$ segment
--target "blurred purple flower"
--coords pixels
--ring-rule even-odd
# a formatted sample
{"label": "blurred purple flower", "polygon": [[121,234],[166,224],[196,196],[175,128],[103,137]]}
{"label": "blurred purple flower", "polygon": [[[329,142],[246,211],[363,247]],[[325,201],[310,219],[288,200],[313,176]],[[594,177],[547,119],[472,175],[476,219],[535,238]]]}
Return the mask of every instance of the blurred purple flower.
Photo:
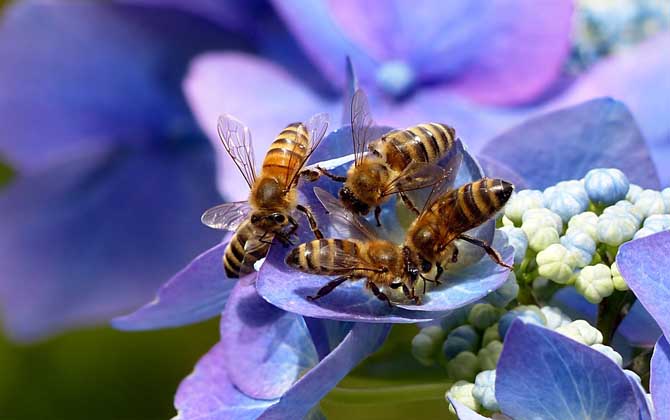
{"label": "blurred purple flower", "polygon": [[213,181],[215,170],[211,149],[193,120],[179,87],[189,59],[203,50],[235,47],[241,45],[230,33],[188,14],[136,6],[82,1],[24,1],[4,9],[0,26],[0,113],[0,155],[19,175],[0,195],[0,268],[0,299],[6,331],[16,339],[33,340],[66,328],[101,322],[146,300],[160,282],[191,258],[194,253],[218,241],[218,235],[196,223],[202,210],[220,200]]}

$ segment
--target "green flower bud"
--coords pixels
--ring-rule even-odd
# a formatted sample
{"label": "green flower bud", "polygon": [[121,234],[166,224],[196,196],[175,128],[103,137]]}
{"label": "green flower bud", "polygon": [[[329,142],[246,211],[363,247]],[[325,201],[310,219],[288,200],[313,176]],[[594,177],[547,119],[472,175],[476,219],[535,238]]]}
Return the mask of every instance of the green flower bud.
{"label": "green flower bud", "polygon": [[577,277],[575,284],[576,290],[586,298],[590,302],[596,304],[602,301],[602,299],[609,296],[613,293],[614,289],[610,268],[606,265],[602,264],[584,267]]}
{"label": "green flower bud", "polygon": [[598,217],[595,213],[591,212],[584,212],[579,214],[572,217],[568,223],[568,231],[566,231],[566,235],[571,228],[578,229],[588,234],[593,240],[597,240],[597,227]]}
{"label": "green flower bud", "polygon": [[478,359],[476,355],[468,350],[460,353],[447,362],[447,374],[450,379],[455,380],[461,380],[474,381],[476,374],[480,371]]}
{"label": "green flower bud", "polygon": [[589,324],[587,321],[581,320],[576,320],[566,325],[558,327],[555,331],[563,335],[588,346],[595,344],[601,344],[603,339],[602,333],[597,329]]}
{"label": "green flower bud", "polygon": [[[446,392],[445,398],[448,402],[447,396],[448,396],[458,401],[464,405],[475,411],[481,410],[481,405],[474,397],[472,393],[475,385],[472,383],[462,380],[460,380],[453,384],[451,388]],[[455,410],[451,404],[449,404],[449,409],[452,413],[456,414]]]}
{"label": "green flower bud", "polygon": [[553,281],[560,284],[569,284],[573,276],[573,272],[578,264],[578,258],[574,251],[570,251],[564,246],[558,243],[551,245],[537,254],[536,259],[538,266],[538,271],[540,275]]}
{"label": "green flower bud", "polygon": [[616,261],[612,264],[611,269],[612,279],[613,285],[615,289],[621,291],[625,291],[629,289],[625,280],[621,275],[618,268]]}
{"label": "green flower bud", "polygon": [[493,341],[502,341],[498,330],[498,326],[497,322],[486,329],[483,334],[482,341],[482,346],[484,347],[489,343]]}
{"label": "green flower bud", "polygon": [[473,306],[469,314],[468,321],[472,326],[479,330],[485,330],[496,322],[497,322],[504,312],[503,310],[487,303],[478,303]]}
{"label": "green flower bud", "polygon": [[430,366],[434,364],[436,360],[436,355],[445,339],[446,335],[445,331],[440,326],[430,326],[421,329],[421,330],[412,340],[412,346],[411,351],[416,360],[426,366]]}
{"label": "green flower bud", "polygon": [[559,233],[552,227],[542,227],[535,231],[533,235],[529,239],[529,246],[533,251],[538,252],[542,251],[548,247],[553,244],[559,243]]}
{"label": "green flower bud", "polygon": [[495,369],[503,347],[503,343],[499,341],[492,341],[478,351],[477,357],[480,369],[486,370],[490,370]]}

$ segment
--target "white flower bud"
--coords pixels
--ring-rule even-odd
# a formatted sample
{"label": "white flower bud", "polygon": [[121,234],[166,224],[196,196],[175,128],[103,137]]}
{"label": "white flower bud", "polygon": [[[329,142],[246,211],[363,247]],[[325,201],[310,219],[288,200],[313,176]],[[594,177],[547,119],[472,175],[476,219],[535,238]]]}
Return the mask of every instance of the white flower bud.
{"label": "white flower bud", "polygon": [[569,250],[561,244],[554,244],[541,251],[536,257],[536,261],[538,265],[538,270],[540,275],[553,281],[560,284],[565,284],[569,283],[573,275],[573,271],[577,267],[578,259],[574,252]]}
{"label": "white flower bud", "polygon": [[576,290],[586,298],[590,302],[595,304],[601,302],[603,298],[610,296],[613,293],[614,289],[610,268],[606,265],[602,264],[584,267],[577,277],[575,284]]}
{"label": "white flower bud", "polygon": [[517,225],[521,223],[523,214],[530,209],[544,207],[544,199],[541,191],[535,190],[523,190],[512,195],[505,206],[504,213],[505,216]]}
{"label": "white flower bud", "polygon": [[622,356],[611,347],[601,344],[594,344],[589,347],[603,354],[609,358],[616,363],[619,367],[623,367],[623,360]]}
{"label": "white flower bud", "polygon": [[568,230],[575,228],[580,230],[588,234],[593,240],[597,240],[597,229],[598,217],[595,213],[591,212],[584,212],[579,214],[572,217],[568,223]]}
{"label": "white flower bud", "polygon": [[612,264],[611,269],[612,279],[613,285],[615,289],[620,291],[624,291],[629,289],[626,282],[621,275],[618,268],[616,261]]}
{"label": "white flower bud", "polygon": [[602,343],[603,339],[602,333],[597,329],[584,320],[576,320],[566,325],[558,327],[555,331],[578,342],[589,346]]}

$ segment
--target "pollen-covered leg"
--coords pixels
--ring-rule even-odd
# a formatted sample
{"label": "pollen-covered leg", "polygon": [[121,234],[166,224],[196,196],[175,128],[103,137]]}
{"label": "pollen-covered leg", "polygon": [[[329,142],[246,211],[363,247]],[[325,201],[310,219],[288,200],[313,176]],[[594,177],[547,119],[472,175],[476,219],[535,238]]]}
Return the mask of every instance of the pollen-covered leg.
{"label": "pollen-covered leg", "polygon": [[318,229],[318,225],[312,212],[306,207],[302,205],[298,204],[296,208],[301,212],[304,213],[309,223],[311,229],[316,239],[323,239],[324,237],[320,230]]}
{"label": "pollen-covered leg", "polygon": [[367,281],[366,285],[380,301],[385,301],[392,309],[393,305],[387,296],[382,292],[379,289],[374,283]]}
{"label": "pollen-covered leg", "polygon": [[351,276],[342,276],[331,281],[324,286],[320,289],[318,291],[315,296],[307,296],[307,300],[313,301],[322,297],[328,294],[333,291],[333,290],[344,282],[352,278]]}
{"label": "pollen-covered leg", "polygon": [[498,264],[509,269],[513,269],[513,267],[504,262],[501,257],[499,253],[488,244],[485,242],[476,238],[467,235],[461,234],[458,238],[477,246],[482,247],[491,258]]}
{"label": "pollen-covered leg", "polygon": [[413,202],[404,192],[400,192],[399,194],[404,203],[407,208],[418,216],[420,213],[419,209],[415,206]]}

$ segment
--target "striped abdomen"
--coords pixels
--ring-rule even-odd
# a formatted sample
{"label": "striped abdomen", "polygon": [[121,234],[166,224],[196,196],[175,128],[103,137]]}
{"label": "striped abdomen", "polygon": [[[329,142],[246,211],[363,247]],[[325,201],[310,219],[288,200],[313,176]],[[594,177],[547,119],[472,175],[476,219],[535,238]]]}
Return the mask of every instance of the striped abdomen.
{"label": "striped abdomen", "polygon": [[[224,267],[227,277],[232,278],[238,278],[254,271],[254,263],[265,256],[269,248],[269,242],[271,242],[271,238],[265,243],[258,241],[256,232],[252,225],[249,221],[245,221],[237,230],[231,239],[224,252],[223,261]],[[252,245],[248,247],[250,240]]]}
{"label": "striped abdomen", "polygon": [[438,123],[427,123],[396,131],[391,132],[371,144],[370,148],[380,153],[391,168],[396,171],[402,171],[412,162],[436,162],[447,155],[453,148],[456,141],[455,130],[451,127]]}
{"label": "striped abdomen", "polygon": [[355,241],[336,239],[320,239],[301,244],[290,252],[286,258],[286,263],[290,266],[306,273],[317,274],[332,275],[351,271],[356,266],[351,262],[357,259],[360,252],[360,247]]}
{"label": "striped abdomen", "polygon": [[431,205],[430,212],[438,217],[444,217],[449,231],[459,234],[478,226],[488,220],[504,206],[510,197],[514,188],[512,184],[500,179],[483,178],[477,181],[466,184],[455,190],[450,191]]}
{"label": "striped abdomen", "polygon": [[271,177],[280,180],[290,180],[295,175],[295,171],[299,169],[309,150],[310,142],[306,128],[303,123],[292,123],[281,132],[270,146],[262,165],[262,175]]}

